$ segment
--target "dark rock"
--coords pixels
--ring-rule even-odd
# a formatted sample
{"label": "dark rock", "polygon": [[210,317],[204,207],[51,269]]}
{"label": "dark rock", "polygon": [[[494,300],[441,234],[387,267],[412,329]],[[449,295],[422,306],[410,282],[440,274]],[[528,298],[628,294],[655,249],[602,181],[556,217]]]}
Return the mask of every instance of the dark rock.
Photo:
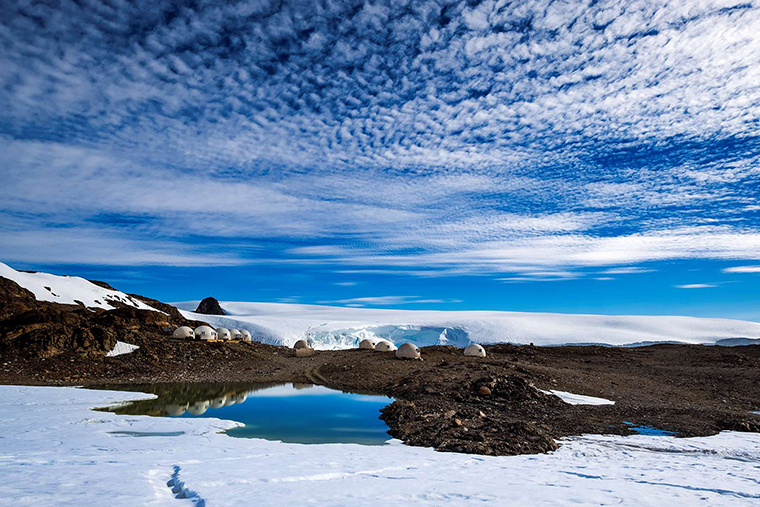
{"label": "dark rock", "polygon": [[212,297],[207,297],[200,302],[195,312],[196,313],[210,315],[225,315],[225,313],[216,299]]}

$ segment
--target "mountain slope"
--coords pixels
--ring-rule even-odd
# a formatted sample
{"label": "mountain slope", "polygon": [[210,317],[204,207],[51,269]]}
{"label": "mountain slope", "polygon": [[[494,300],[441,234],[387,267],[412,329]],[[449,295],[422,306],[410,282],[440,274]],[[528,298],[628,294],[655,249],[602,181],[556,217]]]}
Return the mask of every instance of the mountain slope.
{"label": "mountain slope", "polygon": [[12,280],[22,287],[32,292],[37,300],[62,304],[82,305],[91,308],[99,308],[108,310],[125,306],[130,306],[138,309],[158,311],[156,309],[136,298],[117,290],[99,285],[80,277],[68,276],[61,276],[39,272],[31,273],[18,271],[5,264],[0,262],[0,276]]}

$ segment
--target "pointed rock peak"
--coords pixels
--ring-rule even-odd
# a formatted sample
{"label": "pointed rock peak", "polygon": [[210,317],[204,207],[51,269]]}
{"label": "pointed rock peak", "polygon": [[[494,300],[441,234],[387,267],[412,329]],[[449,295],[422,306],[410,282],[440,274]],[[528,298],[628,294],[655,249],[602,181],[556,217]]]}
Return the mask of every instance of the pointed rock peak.
{"label": "pointed rock peak", "polygon": [[200,302],[195,312],[196,313],[210,315],[225,315],[225,313],[216,299],[212,297],[207,297]]}

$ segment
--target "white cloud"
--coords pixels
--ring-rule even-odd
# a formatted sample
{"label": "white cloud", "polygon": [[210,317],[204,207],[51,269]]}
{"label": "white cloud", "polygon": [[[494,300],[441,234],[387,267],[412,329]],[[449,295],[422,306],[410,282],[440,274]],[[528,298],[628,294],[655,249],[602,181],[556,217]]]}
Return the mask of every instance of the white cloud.
{"label": "white cloud", "polygon": [[718,286],[714,284],[694,283],[696,284],[691,284],[675,285],[674,287],[682,289],[691,289],[712,288]]}
{"label": "white cloud", "polygon": [[391,306],[413,304],[430,304],[453,303],[458,303],[462,300],[454,299],[423,299],[418,296],[377,296],[373,297],[362,297],[325,301],[320,301],[319,304],[343,304],[349,306]]}
{"label": "white cloud", "polygon": [[637,267],[620,267],[618,268],[613,268],[601,271],[600,274],[635,274],[646,273],[655,271],[656,270]]}
{"label": "white cloud", "polygon": [[722,270],[725,273],[760,273],[760,266],[737,266],[733,267],[726,268]]}

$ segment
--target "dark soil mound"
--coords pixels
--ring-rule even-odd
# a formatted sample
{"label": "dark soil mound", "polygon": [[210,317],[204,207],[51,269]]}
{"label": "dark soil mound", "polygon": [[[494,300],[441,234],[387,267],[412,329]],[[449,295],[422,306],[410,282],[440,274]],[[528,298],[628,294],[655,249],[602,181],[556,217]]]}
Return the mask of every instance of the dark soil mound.
{"label": "dark soil mound", "polygon": [[196,313],[210,315],[225,315],[225,313],[216,299],[212,297],[207,297],[200,302],[195,312]]}
{"label": "dark soil mound", "polygon": [[563,403],[556,397],[544,394],[520,377],[511,375],[500,377],[486,377],[462,388],[454,388],[450,396],[456,403],[442,396],[444,390],[452,390],[452,386],[441,386],[441,392],[436,388],[426,388],[421,396],[412,394],[413,401],[399,401],[385,408],[381,417],[391,428],[391,435],[404,441],[408,444],[432,447],[438,450],[482,454],[509,455],[546,452],[556,450],[557,445],[550,430],[540,421],[546,414],[563,410]]}

